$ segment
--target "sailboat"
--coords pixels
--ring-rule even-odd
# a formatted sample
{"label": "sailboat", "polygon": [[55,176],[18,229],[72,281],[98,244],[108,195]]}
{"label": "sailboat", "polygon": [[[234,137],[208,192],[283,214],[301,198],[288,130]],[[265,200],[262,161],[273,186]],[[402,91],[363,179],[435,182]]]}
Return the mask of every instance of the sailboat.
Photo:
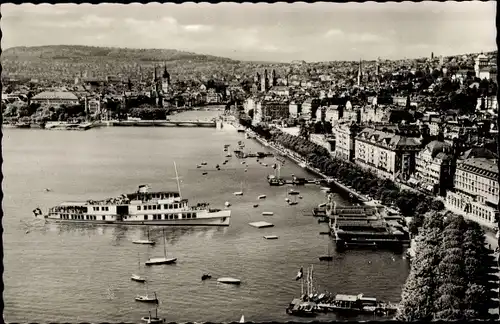
{"label": "sailboat", "polygon": [[331,261],[333,260],[333,256],[330,253],[330,242],[328,242],[327,253],[327,255],[323,255],[319,257],[319,260],[322,261]]}
{"label": "sailboat", "polygon": [[150,258],[145,264],[149,266],[149,265],[153,265],[170,264],[175,263],[177,260],[177,258],[167,258],[166,247],[166,240],[164,230],[163,230],[164,250],[164,257],[154,258]]}
{"label": "sailboat", "polygon": [[150,296],[148,292],[148,287],[146,283],[146,295],[139,295],[134,299],[139,302],[152,303],[157,303],[159,302],[156,295],[156,292],[154,292],[154,296]]}
{"label": "sailboat", "polygon": [[135,244],[141,244],[154,245],[155,243],[155,241],[151,240],[150,241],[149,228],[147,228],[147,240],[136,240],[132,242]]}
{"label": "sailboat", "polygon": [[245,319],[243,314],[240,319],[239,323],[245,323]]}
{"label": "sailboat", "polygon": [[[146,281],[146,279],[137,274],[132,274],[131,279],[132,280],[138,282],[145,283]],[[140,271],[140,257],[138,253],[138,258],[139,258],[138,263],[139,273]]]}
{"label": "sailboat", "polygon": [[241,182],[241,191],[234,192],[233,194],[236,196],[242,196],[243,194],[243,182]]}
{"label": "sailboat", "polygon": [[165,321],[166,320],[158,317],[157,307],[156,309],[154,318],[151,314],[151,312],[149,312],[149,316],[142,317],[141,320],[148,323],[153,324],[160,323],[164,323]]}

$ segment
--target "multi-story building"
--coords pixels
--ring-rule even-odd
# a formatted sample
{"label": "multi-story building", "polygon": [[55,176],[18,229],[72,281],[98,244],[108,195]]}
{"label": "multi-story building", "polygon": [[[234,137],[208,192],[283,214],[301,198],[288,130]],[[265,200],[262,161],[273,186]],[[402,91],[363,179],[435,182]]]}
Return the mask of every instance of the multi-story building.
{"label": "multi-story building", "polygon": [[369,128],[364,128],[355,139],[355,155],[354,157],[355,163],[368,170],[373,172],[382,178],[387,178],[392,180],[401,179],[407,180],[415,169],[415,155],[420,149],[420,142],[419,138],[399,135],[395,133],[386,132]]}
{"label": "multi-story building", "polygon": [[448,191],[446,197],[446,207],[450,210],[491,228],[495,227],[495,216],[497,212],[497,206],[499,199],[498,168],[495,159],[477,158],[468,158],[470,159],[460,160],[457,163],[453,190]]}
{"label": "multi-story building", "polygon": [[301,103],[297,101],[291,101],[289,105],[289,113],[290,117],[294,118],[298,118],[300,116],[301,112]]}
{"label": "multi-story building", "polygon": [[253,120],[254,123],[258,123],[264,121],[269,121],[289,118],[289,101],[269,101],[263,100],[258,102],[257,102]]}
{"label": "multi-story building", "polygon": [[31,103],[38,103],[42,105],[63,105],[61,104],[70,105],[75,105],[79,104],[79,100],[76,95],[70,92],[52,92],[46,91],[38,94],[31,98]]}
{"label": "multi-story building", "polygon": [[288,87],[283,85],[281,86],[273,86],[268,92],[276,95],[279,96],[287,97],[290,96],[290,91]]}
{"label": "multi-story building", "polygon": [[339,121],[343,116],[343,107],[338,105],[331,105],[327,107],[326,106],[325,115],[325,120],[333,124],[331,125],[338,123]]}
{"label": "multi-story building", "polygon": [[380,123],[384,117],[386,113],[387,109],[385,106],[371,105],[367,105],[361,109],[361,113],[360,115],[361,119],[361,123],[369,123],[371,122],[376,123]]}
{"label": "multi-story building", "polygon": [[446,190],[452,187],[453,183],[452,173],[453,171],[453,163],[452,146],[445,142],[435,140],[427,144],[425,148],[415,155],[415,173],[409,181],[411,183],[425,190],[442,196],[446,196]]}
{"label": "multi-story building", "polygon": [[355,151],[355,138],[358,133],[359,129],[358,125],[354,123],[344,123],[340,124],[334,124],[333,128],[333,132],[335,139],[335,150],[334,155],[336,158],[352,162],[354,161]]}
{"label": "multi-story building", "polygon": [[320,100],[317,98],[308,98],[303,102],[301,115],[305,120],[309,120],[312,119],[313,115],[312,115],[320,105]]}

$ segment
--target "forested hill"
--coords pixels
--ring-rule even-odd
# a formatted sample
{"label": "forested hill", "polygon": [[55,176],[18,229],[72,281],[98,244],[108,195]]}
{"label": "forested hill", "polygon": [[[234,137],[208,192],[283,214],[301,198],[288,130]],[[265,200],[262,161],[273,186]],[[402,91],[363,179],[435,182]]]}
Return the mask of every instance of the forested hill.
{"label": "forested hill", "polygon": [[170,61],[179,61],[183,60],[192,61],[209,61],[228,62],[233,60],[226,58],[181,51],[172,49],[141,49],[123,48],[101,47],[62,45],[54,45],[52,46],[18,47],[8,48],[2,52],[2,60],[34,61],[51,60],[71,62],[83,62],[102,61],[109,63],[120,61],[143,62]]}

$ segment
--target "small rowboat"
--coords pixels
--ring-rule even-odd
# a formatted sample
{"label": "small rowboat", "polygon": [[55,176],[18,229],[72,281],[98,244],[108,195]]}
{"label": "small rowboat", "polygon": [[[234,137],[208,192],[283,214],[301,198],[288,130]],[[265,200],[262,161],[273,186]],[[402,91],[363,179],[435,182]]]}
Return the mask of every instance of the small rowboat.
{"label": "small rowboat", "polygon": [[275,213],[271,212],[262,212],[262,215],[265,216],[271,216]]}
{"label": "small rowboat", "polygon": [[220,283],[230,284],[237,285],[238,285],[242,282],[238,279],[229,277],[221,277],[223,278],[219,278],[216,280]]}
{"label": "small rowboat", "polygon": [[267,235],[269,236],[264,236],[265,239],[269,240],[278,239],[278,236],[274,235]]}

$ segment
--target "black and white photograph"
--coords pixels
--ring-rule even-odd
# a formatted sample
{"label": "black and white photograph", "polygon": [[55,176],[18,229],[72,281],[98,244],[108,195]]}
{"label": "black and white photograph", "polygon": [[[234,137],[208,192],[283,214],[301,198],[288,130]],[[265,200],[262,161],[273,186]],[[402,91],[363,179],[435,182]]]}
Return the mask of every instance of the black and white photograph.
{"label": "black and white photograph", "polygon": [[1,112],[2,160],[3,322],[10,323],[253,323],[271,322],[452,321],[499,320],[500,126],[498,109],[496,1],[424,2],[199,3],[1,4]]}

